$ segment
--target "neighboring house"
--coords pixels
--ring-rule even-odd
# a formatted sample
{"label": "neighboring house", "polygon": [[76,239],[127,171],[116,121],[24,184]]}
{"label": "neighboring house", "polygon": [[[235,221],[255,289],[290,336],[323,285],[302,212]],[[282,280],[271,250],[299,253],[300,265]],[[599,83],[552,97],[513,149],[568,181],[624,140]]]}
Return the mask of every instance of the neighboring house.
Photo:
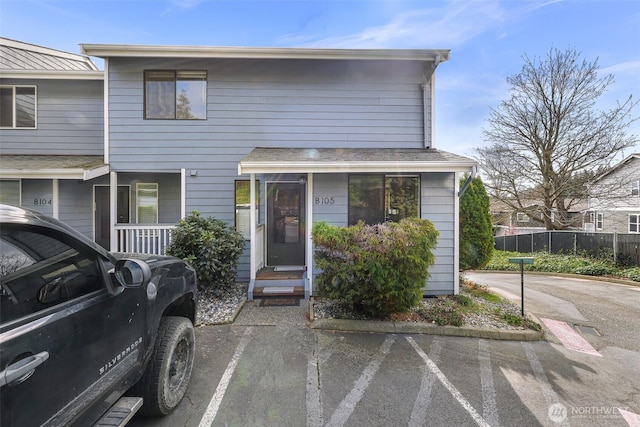
{"label": "neighboring house", "polygon": [[[491,197],[490,208],[492,216],[494,235],[497,236],[533,233],[546,231],[545,224],[535,220],[531,217],[536,214],[541,220],[542,218],[539,207],[542,201],[530,200],[523,203],[528,208],[520,210],[516,210],[502,201]],[[569,224],[568,229],[582,229],[586,220],[584,213],[587,207],[587,203],[582,201],[572,206],[567,215],[567,219]],[[552,217],[557,213],[552,211]]]}
{"label": "neighboring house", "polygon": [[640,153],[635,153],[626,158],[596,180],[592,186],[589,204],[589,222],[586,230],[625,233],[640,233]]}
{"label": "neighboring house", "polygon": [[[105,200],[94,211],[104,222],[96,221],[95,228],[110,226],[110,249],[130,251],[161,252],[175,223],[194,210],[226,221],[247,237],[247,245],[238,272],[238,279],[250,281],[250,295],[304,292],[306,297],[313,293],[313,245],[310,229],[318,220],[345,227],[362,219],[371,223],[416,215],[433,221],[440,234],[426,295],[458,293],[458,184],[461,174],[475,172],[476,161],[436,149],[433,134],[435,68],[449,57],[449,50],[365,50],[273,48],[235,48],[83,44],[82,53],[104,59],[104,141],[101,145],[110,174],[96,179],[106,186],[106,195],[95,187],[93,198]],[[89,206],[86,191],[72,202]]]}
{"label": "neighboring house", "polygon": [[[0,37],[0,202],[31,208],[61,219],[89,237],[100,241],[100,235],[94,235],[93,195],[98,184],[109,185],[108,176],[109,169],[104,156],[104,119],[103,74],[88,57],[59,51],[7,39]],[[109,232],[108,222],[105,231]]]}

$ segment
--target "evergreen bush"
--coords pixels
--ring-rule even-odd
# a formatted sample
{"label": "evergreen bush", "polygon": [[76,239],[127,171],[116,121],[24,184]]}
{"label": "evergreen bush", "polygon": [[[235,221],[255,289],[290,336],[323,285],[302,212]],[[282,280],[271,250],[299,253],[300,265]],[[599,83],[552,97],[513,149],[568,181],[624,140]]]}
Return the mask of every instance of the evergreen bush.
{"label": "evergreen bush", "polygon": [[172,241],[166,250],[167,254],[183,259],[192,265],[196,270],[199,286],[204,287],[224,288],[229,287],[235,283],[236,273],[239,258],[244,249],[245,241],[242,235],[226,225],[223,221],[212,217],[203,218],[198,211],[193,211],[191,215],[181,220],[173,232]]}
{"label": "evergreen bush", "polygon": [[418,304],[422,296],[429,274],[428,270],[435,260],[432,250],[437,242],[438,232],[429,220],[415,219],[402,219],[399,223],[386,223],[374,225],[366,225],[360,221],[357,225],[344,228],[330,225],[325,222],[315,223],[312,234],[316,248],[315,257],[315,266],[321,271],[316,278],[317,289],[320,296],[343,301],[349,304],[353,310],[374,317],[383,318],[393,313],[404,312]]}
{"label": "evergreen bush", "polygon": [[[486,192],[484,185],[479,177],[474,177],[460,200],[460,224],[459,245],[460,249],[459,266],[460,270],[481,269],[492,259],[494,247],[494,240],[490,210],[490,200]],[[461,186],[467,179],[463,178],[460,182]]]}

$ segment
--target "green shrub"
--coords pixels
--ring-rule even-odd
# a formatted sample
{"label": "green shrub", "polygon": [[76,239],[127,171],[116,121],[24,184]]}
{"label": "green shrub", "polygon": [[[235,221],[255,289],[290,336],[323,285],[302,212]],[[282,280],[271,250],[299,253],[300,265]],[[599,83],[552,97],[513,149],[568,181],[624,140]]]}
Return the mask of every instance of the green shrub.
{"label": "green shrub", "polygon": [[222,221],[213,217],[204,218],[198,211],[193,211],[191,215],[181,220],[173,233],[171,244],[166,249],[167,254],[183,259],[188,262],[195,268],[200,286],[205,286],[222,288],[231,286],[235,281],[237,264],[244,247],[245,241],[242,235],[229,227]]}
{"label": "green shrub", "polygon": [[633,281],[637,281],[640,282],[640,267],[635,267],[624,270],[622,275],[626,278]]}
{"label": "green shrub", "polygon": [[[492,225],[492,217],[490,211],[490,200],[480,177],[474,177],[460,200],[459,268],[462,270],[481,269],[490,261],[494,250],[494,239]],[[466,181],[467,177],[463,177],[460,182],[461,187]]]}
{"label": "green shrub", "polygon": [[350,304],[354,311],[359,311],[370,316],[383,318],[392,313],[404,312],[419,303],[429,274],[428,270],[435,260],[432,250],[437,242],[438,232],[430,221],[418,219],[405,219],[397,223],[388,223],[373,225],[366,225],[361,222],[356,225],[344,228],[333,226],[324,222],[316,223],[312,230],[313,241],[316,246],[315,259],[316,267],[321,271],[316,278],[317,289],[320,296],[344,301]]}
{"label": "green shrub", "polygon": [[618,269],[612,266],[602,262],[595,262],[590,265],[576,268],[574,272],[577,274],[595,276],[599,276],[612,275],[616,273]]}

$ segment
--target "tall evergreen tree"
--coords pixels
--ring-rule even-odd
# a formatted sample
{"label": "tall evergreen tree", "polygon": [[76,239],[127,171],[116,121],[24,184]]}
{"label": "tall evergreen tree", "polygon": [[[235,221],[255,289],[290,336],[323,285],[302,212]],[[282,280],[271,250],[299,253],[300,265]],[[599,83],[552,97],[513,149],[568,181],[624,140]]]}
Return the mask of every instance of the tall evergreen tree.
{"label": "tall evergreen tree", "polygon": [[[490,210],[490,200],[480,177],[474,177],[460,200],[460,266],[460,270],[480,269],[488,263],[492,256],[494,248],[494,240]],[[466,176],[460,182],[461,187],[466,180]]]}

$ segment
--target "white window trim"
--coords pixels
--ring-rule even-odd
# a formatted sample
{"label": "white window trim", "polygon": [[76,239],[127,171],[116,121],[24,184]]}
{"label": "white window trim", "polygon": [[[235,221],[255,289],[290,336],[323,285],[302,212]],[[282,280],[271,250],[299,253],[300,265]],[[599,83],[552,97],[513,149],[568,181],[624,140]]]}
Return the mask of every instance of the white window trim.
{"label": "white window trim", "polygon": [[[630,213],[628,216],[628,232],[634,234],[639,234],[640,232],[640,212],[638,213]],[[635,223],[636,227],[636,231],[631,231],[631,218],[632,216],[636,216],[636,221]]]}
{"label": "white window trim", "polygon": [[636,180],[631,182],[631,195],[636,197],[640,196],[640,180]]}
{"label": "white window trim", "polygon": [[602,212],[598,212],[597,214],[596,212],[595,226],[596,230],[603,230],[604,226],[604,215]]}
{"label": "white window trim", "polygon": [[517,212],[516,215],[516,222],[522,223],[526,222],[530,222],[530,216],[523,212]]}
{"label": "white window trim", "polygon": [[[37,129],[38,125],[38,90],[36,85],[0,85],[0,88],[12,88],[12,117],[13,121],[12,126],[0,126],[0,129],[28,130]],[[16,114],[16,88],[34,88],[34,127],[17,127],[16,124],[17,115]]]}

